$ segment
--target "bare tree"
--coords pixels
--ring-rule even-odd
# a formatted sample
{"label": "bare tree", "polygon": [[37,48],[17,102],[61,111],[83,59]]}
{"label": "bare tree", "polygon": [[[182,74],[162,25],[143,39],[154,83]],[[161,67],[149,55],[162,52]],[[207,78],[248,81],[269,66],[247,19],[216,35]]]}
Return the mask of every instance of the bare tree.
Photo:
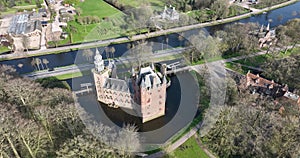
{"label": "bare tree", "polygon": [[[89,49],[84,49],[83,52],[83,56],[89,61],[91,61],[94,53]],[[97,48],[96,47],[96,49],[97,49]]]}
{"label": "bare tree", "polygon": [[49,61],[45,58],[43,58],[42,61],[46,66],[47,69],[50,69],[48,67]]}

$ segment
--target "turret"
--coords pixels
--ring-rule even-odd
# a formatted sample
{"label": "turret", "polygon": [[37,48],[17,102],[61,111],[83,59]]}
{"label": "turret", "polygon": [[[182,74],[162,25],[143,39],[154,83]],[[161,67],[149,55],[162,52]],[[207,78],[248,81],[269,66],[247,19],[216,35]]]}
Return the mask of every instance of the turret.
{"label": "turret", "polygon": [[95,54],[96,52],[96,54],[94,58],[95,70],[95,71],[99,73],[103,71],[104,69],[104,60],[103,62],[102,57],[99,52],[97,48]]}

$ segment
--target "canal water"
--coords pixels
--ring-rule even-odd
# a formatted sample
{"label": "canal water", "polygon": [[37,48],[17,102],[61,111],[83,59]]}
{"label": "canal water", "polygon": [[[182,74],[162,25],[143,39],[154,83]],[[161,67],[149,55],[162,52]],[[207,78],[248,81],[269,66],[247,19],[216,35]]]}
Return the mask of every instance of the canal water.
{"label": "canal water", "polygon": [[[41,64],[39,69],[46,69],[47,67],[52,68],[71,65],[74,64],[77,53],[83,53],[80,51],[72,51],[64,53],[58,54],[42,55],[42,56],[25,58],[6,61],[1,61],[0,64],[4,64],[13,66],[19,74],[30,73],[36,69],[32,64],[33,58],[47,59],[50,62],[47,64]],[[248,18],[236,21],[234,22],[239,22],[243,23],[252,22],[261,24],[266,25],[270,22],[270,26],[273,27],[284,24],[289,20],[296,18],[300,18],[300,1],[293,4],[282,8],[271,11],[265,14],[256,15]],[[166,44],[168,48],[181,46],[187,40],[179,41],[177,32],[169,35],[164,36],[154,37],[147,40],[155,43],[162,43]],[[115,48],[114,57],[119,57],[123,55],[128,49],[128,43],[124,43],[120,44],[117,44],[109,46]],[[226,24],[214,26],[203,28],[212,34],[216,30],[222,29]],[[196,29],[183,32],[184,36],[188,37],[198,32],[201,29]],[[163,48],[159,45],[154,45],[153,50],[160,50]],[[106,53],[103,53],[103,58],[106,59]],[[103,49],[102,47],[98,49]]]}

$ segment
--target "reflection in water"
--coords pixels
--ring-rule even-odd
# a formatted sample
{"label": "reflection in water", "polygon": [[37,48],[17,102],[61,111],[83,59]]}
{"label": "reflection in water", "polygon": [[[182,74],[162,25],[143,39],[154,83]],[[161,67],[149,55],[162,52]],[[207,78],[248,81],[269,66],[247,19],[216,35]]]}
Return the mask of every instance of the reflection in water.
{"label": "reflection in water", "polygon": [[99,103],[101,107],[104,111],[107,116],[116,124],[120,127],[122,127],[124,123],[136,124],[140,132],[152,131],[153,130],[160,128],[169,122],[175,115],[178,109],[180,102],[181,96],[180,89],[180,85],[178,80],[176,76],[172,76],[174,77],[171,77],[171,86],[167,89],[166,110],[166,114],[163,116],[151,121],[144,123],[141,122],[141,118],[129,114],[124,111],[120,108],[116,109],[112,108],[110,108],[106,105],[101,103]]}
{"label": "reflection in water", "polygon": [[[197,107],[199,100],[198,93],[199,95],[199,90],[194,78],[193,75],[188,72],[177,73],[177,76],[172,76],[171,79],[172,84],[167,90],[166,115],[156,119],[143,124],[141,123],[141,119],[128,114],[120,109],[109,108],[105,105],[101,105],[97,100],[95,92],[89,94],[79,95],[77,99],[80,106],[84,108],[87,113],[91,115],[94,120],[103,124],[113,127],[117,126],[121,127],[125,123],[132,123],[136,124],[145,142],[148,143],[160,144],[166,141],[180,130],[188,125],[193,119],[197,111]],[[92,76],[89,75],[81,77],[72,79],[72,86],[73,90],[79,90],[82,83],[93,82]],[[89,121],[85,122],[84,117],[83,120],[85,123],[89,123]]]}

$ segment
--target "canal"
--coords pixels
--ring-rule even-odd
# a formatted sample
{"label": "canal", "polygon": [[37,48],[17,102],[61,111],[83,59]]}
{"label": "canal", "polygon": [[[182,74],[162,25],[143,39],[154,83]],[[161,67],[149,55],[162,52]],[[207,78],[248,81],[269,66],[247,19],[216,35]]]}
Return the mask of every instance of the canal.
{"label": "canal", "polygon": [[[68,52],[57,54],[44,55],[36,57],[31,57],[19,59],[5,61],[1,61],[0,64],[4,64],[13,66],[17,72],[21,74],[33,72],[36,68],[34,67],[33,58],[39,58],[42,62],[45,58],[48,62],[48,64],[42,63],[40,65],[40,69],[46,69],[47,67],[52,68],[71,65],[74,64],[77,54],[78,53],[82,53],[82,51],[72,51]],[[257,23],[261,25],[267,25],[269,21],[271,27],[275,27],[284,24],[289,20],[296,18],[300,18],[300,2],[293,3],[294,4],[277,9],[264,14],[255,15],[251,17],[233,22],[231,23],[239,22],[243,23],[252,22]],[[162,43],[166,46],[154,45],[153,50],[155,51],[167,48],[182,46],[186,41],[185,39],[181,41],[178,39],[179,34],[175,33],[169,35],[150,38],[146,41],[157,43]],[[120,44],[110,45],[110,47],[114,47],[115,49],[114,57],[119,57],[123,55],[128,49],[128,43],[124,43]],[[229,23],[225,24],[202,28],[207,30],[208,32],[213,33],[214,31],[222,29],[224,26],[230,24]],[[192,35],[198,32],[201,29],[193,29],[195,30],[191,30],[181,33],[187,38]],[[106,53],[103,53],[103,58],[106,58]],[[102,47],[97,49],[103,49]]]}

